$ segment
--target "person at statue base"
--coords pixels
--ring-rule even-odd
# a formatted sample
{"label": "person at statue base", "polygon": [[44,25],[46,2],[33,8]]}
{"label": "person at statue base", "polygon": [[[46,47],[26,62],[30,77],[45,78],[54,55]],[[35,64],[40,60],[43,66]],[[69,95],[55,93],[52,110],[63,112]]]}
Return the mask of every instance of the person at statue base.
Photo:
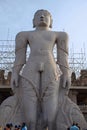
{"label": "person at statue base", "polygon": [[77,125],[73,123],[73,124],[70,128],[70,130],[80,130],[78,126]]}
{"label": "person at statue base", "polygon": [[21,130],[27,130],[27,127],[25,122],[23,122],[22,125]]}
{"label": "person at statue base", "polygon": [[[14,92],[18,86],[19,90],[19,102],[22,103],[25,119],[25,121],[29,129],[30,130],[36,130],[37,124],[38,124],[42,127],[48,127],[48,130],[54,130],[55,126],[55,122],[58,109],[58,98],[59,80],[59,76],[57,66],[58,64],[62,72],[62,77],[61,75],[62,81],[62,87],[63,87],[70,86],[70,76],[68,60],[68,36],[66,32],[61,32],[51,31],[52,25],[52,17],[50,13],[46,10],[39,10],[35,13],[33,21],[33,27],[36,29],[32,31],[26,31],[18,33],[16,37],[16,41],[15,56],[16,54],[13,70],[12,72],[11,85]],[[53,49],[55,44],[57,47],[57,62],[58,63],[56,64],[53,54]],[[28,44],[30,48],[30,54],[28,59],[26,62],[26,54],[27,48]]]}

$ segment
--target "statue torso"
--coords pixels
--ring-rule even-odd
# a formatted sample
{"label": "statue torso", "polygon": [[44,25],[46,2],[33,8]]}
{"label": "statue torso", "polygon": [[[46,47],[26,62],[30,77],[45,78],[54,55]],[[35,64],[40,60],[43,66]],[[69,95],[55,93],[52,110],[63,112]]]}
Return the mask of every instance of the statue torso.
{"label": "statue torso", "polygon": [[[47,31],[35,31],[33,32],[33,31],[28,33],[30,34],[28,35],[27,36],[29,42],[30,50],[31,50],[30,55],[27,62],[26,63],[25,67],[24,67],[22,75],[27,78],[29,79],[31,78],[32,80],[37,78],[39,76],[37,76],[39,72],[39,71],[43,71],[43,76],[46,80],[46,77],[50,78],[49,79],[49,80],[57,78],[57,67],[54,59],[53,52],[53,48],[55,44],[55,41],[56,37],[55,32]],[[46,76],[48,75],[50,76]]]}
{"label": "statue torso", "polygon": [[48,51],[48,49],[51,53],[54,46],[56,37],[55,39],[55,35],[56,36],[54,32],[48,31],[33,31],[35,32],[32,31],[29,35],[28,39],[31,51],[31,56],[34,52],[34,54],[39,52],[40,51],[44,52],[42,51]]}

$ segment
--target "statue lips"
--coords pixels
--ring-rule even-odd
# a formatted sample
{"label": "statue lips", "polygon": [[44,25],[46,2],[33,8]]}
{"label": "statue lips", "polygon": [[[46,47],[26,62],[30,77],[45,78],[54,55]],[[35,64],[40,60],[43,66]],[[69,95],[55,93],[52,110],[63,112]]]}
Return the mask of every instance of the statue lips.
{"label": "statue lips", "polygon": [[45,22],[44,18],[40,18],[40,22]]}
{"label": "statue lips", "polygon": [[41,16],[40,21],[44,21],[44,17],[43,19]]}
{"label": "statue lips", "polygon": [[44,26],[48,25],[47,24],[44,18],[41,17],[40,20],[40,26],[44,25],[42,26]]}

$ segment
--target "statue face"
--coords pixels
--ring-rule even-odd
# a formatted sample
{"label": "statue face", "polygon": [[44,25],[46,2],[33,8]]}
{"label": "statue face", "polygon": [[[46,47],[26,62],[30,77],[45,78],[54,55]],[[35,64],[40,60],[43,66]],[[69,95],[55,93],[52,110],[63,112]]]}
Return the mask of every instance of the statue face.
{"label": "statue face", "polygon": [[41,27],[50,27],[51,29],[51,17],[50,13],[49,13],[45,10],[40,10],[38,11],[37,11],[34,17],[33,24],[34,22],[34,27],[38,27],[36,26]]}

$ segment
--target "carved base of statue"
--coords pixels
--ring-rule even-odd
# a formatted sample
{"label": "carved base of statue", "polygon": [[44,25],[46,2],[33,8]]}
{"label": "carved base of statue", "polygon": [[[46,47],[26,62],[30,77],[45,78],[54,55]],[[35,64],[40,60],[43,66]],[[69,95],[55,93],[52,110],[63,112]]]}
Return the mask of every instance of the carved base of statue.
{"label": "carved base of statue", "polygon": [[[61,82],[60,84],[59,95],[58,110],[57,115],[56,122],[55,126],[57,127],[56,130],[67,130],[68,127],[72,125],[73,122],[77,122],[79,125],[81,129],[86,129],[87,127],[87,123],[84,118],[79,108],[76,104],[71,101],[67,95],[68,90],[66,89],[68,88],[62,88],[61,86]],[[23,122],[25,122],[25,114],[22,108],[23,108],[22,103],[20,103],[20,87],[16,89],[16,93],[12,96],[8,98],[1,104],[0,109],[0,125],[4,127],[6,124],[7,123],[13,123],[13,125],[18,125],[22,123]],[[39,125],[43,123],[40,117],[37,123],[37,129],[40,130],[43,128],[41,127],[43,126]],[[43,125],[44,127],[44,124]],[[45,127],[44,128],[45,130]]]}
{"label": "carved base of statue", "polygon": [[67,130],[67,128],[71,126],[73,123],[74,122],[78,123],[79,127],[80,125],[81,130],[86,129],[87,127],[87,122],[86,122],[84,117],[78,106],[79,105],[77,105],[72,101],[71,100],[68,96],[68,89],[63,89],[65,88],[60,87],[59,94],[59,106],[58,111],[59,109],[57,116],[56,125],[57,123],[57,130]]}

